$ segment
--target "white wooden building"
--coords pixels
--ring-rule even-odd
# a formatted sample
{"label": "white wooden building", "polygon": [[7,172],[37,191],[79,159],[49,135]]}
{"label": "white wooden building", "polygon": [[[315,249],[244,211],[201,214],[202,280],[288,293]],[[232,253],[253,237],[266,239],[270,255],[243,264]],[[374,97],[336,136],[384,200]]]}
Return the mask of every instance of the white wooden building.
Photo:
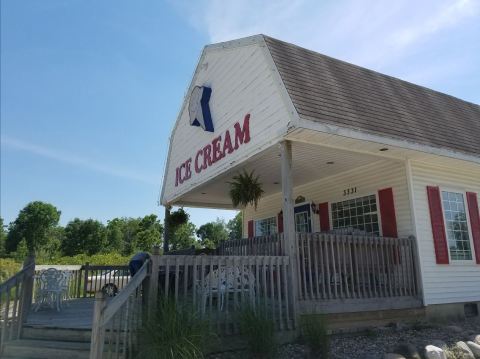
{"label": "white wooden building", "polygon": [[[304,309],[312,307],[331,312],[397,308],[419,305],[434,313],[439,310],[463,314],[465,304],[480,304],[480,221],[478,199],[480,192],[480,106],[261,35],[236,40],[207,46],[202,53],[171,135],[161,199],[162,205],[232,209],[228,182],[237,172],[254,170],[260,177],[265,193],[256,210],[250,207],[243,209],[243,233],[252,242],[240,242],[249,249],[266,236],[282,235],[284,253],[297,259],[295,274],[298,284],[297,298]],[[388,247],[404,243],[392,252]],[[404,304],[397,298],[408,297]]]}

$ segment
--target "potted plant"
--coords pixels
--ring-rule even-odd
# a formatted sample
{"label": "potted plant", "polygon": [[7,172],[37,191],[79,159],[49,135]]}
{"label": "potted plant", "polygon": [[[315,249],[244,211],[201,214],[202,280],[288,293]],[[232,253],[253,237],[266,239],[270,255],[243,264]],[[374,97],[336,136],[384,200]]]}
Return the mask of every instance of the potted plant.
{"label": "potted plant", "polygon": [[250,204],[254,206],[255,210],[256,210],[259,201],[264,192],[262,185],[259,181],[259,176],[255,176],[253,169],[249,174],[245,169],[242,174],[240,173],[233,177],[231,182],[227,182],[230,184],[230,189],[229,193],[232,203],[234,207],[245,207]]}

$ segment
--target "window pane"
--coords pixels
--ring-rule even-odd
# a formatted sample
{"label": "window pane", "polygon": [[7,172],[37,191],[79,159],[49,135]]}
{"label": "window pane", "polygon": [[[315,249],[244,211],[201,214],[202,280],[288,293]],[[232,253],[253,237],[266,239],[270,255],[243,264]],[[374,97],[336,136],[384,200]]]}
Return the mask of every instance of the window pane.
{"label": "window pane", "polygon": [[464,201],[462,193],[442,191],[442,203],[444,212],[447,232],[446,231],[450,253],[451,260],[471,260],[472,258],[466,213]]}
{"label": "window pane", "polygon": [[255,236],[261,236],[272,235],[277,233],[277,228],[276,217],[272,217],[267,219],[257,220],[255,223]]}
{"label": "window pane", "polygon": [[[374,195],[367,196],[335,203],[332,203],[332,211],[333,227],[334,229],[347,228],[355,229],[367,232],[368,233],[379,234],[379,228],[377,210],[376,196]],[[335,208],[339,211],[334,211]]]}

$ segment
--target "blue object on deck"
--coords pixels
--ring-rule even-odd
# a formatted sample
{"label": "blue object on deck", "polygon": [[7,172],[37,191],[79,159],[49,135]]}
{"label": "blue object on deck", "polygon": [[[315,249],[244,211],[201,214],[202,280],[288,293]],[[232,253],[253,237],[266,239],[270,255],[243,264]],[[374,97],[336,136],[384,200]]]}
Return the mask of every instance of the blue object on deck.
{"label": "blue object on deck", "polygon": [[132,277],[134,276],[136,272],[138,272],[145,262],[151,256],[146,252],[138,252],[132,257],[130,261],[129,266],[130,273]]}

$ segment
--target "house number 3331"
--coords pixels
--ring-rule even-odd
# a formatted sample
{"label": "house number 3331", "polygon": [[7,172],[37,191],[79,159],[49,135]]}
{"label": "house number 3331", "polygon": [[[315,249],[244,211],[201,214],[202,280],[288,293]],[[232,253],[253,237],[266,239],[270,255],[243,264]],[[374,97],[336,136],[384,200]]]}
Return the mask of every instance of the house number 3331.
{"label": "house number 3331", "polygon": [[344,189],[343,192],[343,196],[345,196],[356,193],[357,191],[357,187],[350,187],[352,188]]}

